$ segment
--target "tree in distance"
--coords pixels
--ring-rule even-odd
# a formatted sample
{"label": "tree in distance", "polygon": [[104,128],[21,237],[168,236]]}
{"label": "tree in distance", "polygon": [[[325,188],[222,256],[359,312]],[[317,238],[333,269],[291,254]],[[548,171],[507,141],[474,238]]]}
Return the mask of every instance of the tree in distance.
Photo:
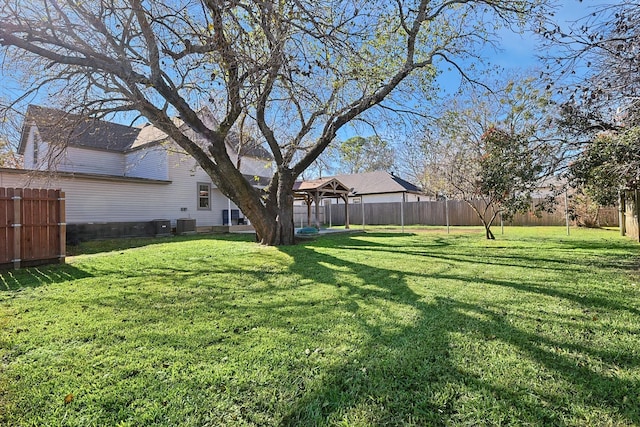
{"label": "tree in distance", "polygon": [[338,168],[345,173],[354,174],[384,170],[389,170],[393,169],[394,163],[394,152],[392,147],[384,140],[377,136],[364,137],[358,136],[354,136],[340,143],[337,148]]}
{"label": "tree in distance", "polygon": [[[17,153],[17,149],[12,142],[17,141],[20,130],[19,122],[15,113],[11,111],[6,111],[5,114],[0,114],[0,168],[19,168],[21,164],[20,157]],[[5,103],[4,99],[0,98],[0,106],[4,105]]]}

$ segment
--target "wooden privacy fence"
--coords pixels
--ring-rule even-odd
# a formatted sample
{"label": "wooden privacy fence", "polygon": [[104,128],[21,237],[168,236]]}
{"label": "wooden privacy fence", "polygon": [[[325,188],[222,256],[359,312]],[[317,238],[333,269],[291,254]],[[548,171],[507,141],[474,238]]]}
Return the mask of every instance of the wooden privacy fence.
{"label": "wooden privacy fence", "polygon": [[622,233],[635,239],[640,241],[640,225],[639,221],[640,207],[640,190],[626,190],[621,193],[620,204],[623,218],[622,227]]}
{"label": "wooden privacy fence", "polygon": [[[350,205],[350,224],[355,225],[361,224],[372,225],[422,225],[445,226],[447,222],[447,211],[449,225],[456,226],[477,226],[482,225],[474,211],[466,202],[458,200],[448,200],[410,202],[368,203]],[[560,226],[566,224],[566,216],[563,207],[560,203],[554,213],[542,213],[539,217],[531,212],[523,214],[516,214],[512,220],[504,223],[509,225],[524,226]],[[344,205],[326,205],[325,222],[327,218],[331,217],[332,225],[344,225]],[[618,226],[618,212],[616,208],[601,208],[600,215],[600,223],[604,226]],[[497,218],[495,224],[499,224],[501,219]],[[328,209],[332,209],[329,215]]]}
{"label": "wooden privacy fence", "polygon": [[[433,225],[438,226],[447,224],[447,209],[449,218],[449,225],[456,226],[482,225],[475,213],[465,202],[456,200],[443,201],[399,202],[375,203],[367,203],[365,198],[365,204],[359,203],[351,204],[349,208],[350,221],[352,225],[364,224],[369,225],[399,225],[403,223],[407,225]],[[344,205],[334,204],[326,207],[331,209],[331,217],[333,225],[342,225],[345,221]],[[330,215],[326,212],[325,219]]]}
{"label": "wooden privacy fence", "polygon": [[66,229],[64,192],[57,190],[35,189],[0,188],[0,268],[17,268],[55,262],[63,263],[65,259]]}

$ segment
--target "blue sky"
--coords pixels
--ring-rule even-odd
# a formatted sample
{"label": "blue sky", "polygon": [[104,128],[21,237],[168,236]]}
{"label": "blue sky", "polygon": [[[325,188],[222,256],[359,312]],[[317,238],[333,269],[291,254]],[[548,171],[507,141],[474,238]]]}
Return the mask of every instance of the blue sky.
{"label": "blue sky", "polygon": [[[501,43],[505,53],[496,53],[494,59],[499,65],[510,66],[519,66],[524,68],[538,65],[538,61],[536,55],[542,53],[539,49],[539,38],[531,33],[521,35],[510,33],[503,38]],[[557,23],[563,28],[567,28],[572,24],[588,16],[600,7],[605,5],[619,3],[615,1],[591,0],[578,1],[580,0],[559,0],[558,5],[557,12],[554,18]]]}
{"label": "blue sky", "polygon": [[[487,48],[484,54],[490,65],[503,68],[507,71],[519,70],[524,71],[535,70],[544,67],[539,58],[546,53],[541,49],[541,37],[529,31],[521,35],[508,30],[504,30],[497,49]],[[555,22],[565,29],[588,16],[604,5],[617,4],[617,1],[605,0],[557,0],[556,14],[553,18]],[[451,88],[459,84],[460,80],[456,73],[451,73],[443,77],[443,85]]]}

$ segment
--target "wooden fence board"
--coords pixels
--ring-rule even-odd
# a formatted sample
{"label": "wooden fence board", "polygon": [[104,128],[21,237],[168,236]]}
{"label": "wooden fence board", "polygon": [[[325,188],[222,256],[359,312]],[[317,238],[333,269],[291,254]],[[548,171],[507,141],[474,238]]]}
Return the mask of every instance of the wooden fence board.
{"label": "wooden fence board", "polygon": [[0,267],[12,266],[16,268],[26,265],[32,265],[51,262],[64,262],[66,238],[64,193],[59,190],[0,188]]}
{"label": "wooden fence board", "polygon": [[13,258],[13,244],[12,215],[10,215],[9,210],[14,208],[10,202],[10,198],[5,188],[0,188],[0,265],[11,262]]}

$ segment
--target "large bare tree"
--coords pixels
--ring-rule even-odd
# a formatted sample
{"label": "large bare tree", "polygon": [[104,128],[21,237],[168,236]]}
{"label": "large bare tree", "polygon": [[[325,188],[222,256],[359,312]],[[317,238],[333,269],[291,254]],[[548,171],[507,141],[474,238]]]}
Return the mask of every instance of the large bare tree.
{"label": "large bare tree", "polygon": [[[76,111],[96,116],[125,111],[139,112],[197,160],[221,191],[234,201],[252,222],[260,242],[271,245],[294,243],[292,186],[296,178],[319,157],[343,126],[380,108],[406,110],[397,95],[417,87],[431,88],[440,64],[448,64],[450,69],[465,76],[465,68],[484,44],[494,42],[498,28],[520,29],[536,16],[544,16],[545,0],[395,0],[386,2],[363,0],[196,0],[159,2],[138,0],[0,0],[0,45],[4,47],[5,68],[15,65],[29,71],[29,90],[40,90],[47,86],[57,94],[69,94]],[[225,148],[225,139],[243,115],[254,121],[266,146],[273,154],[275,174],[265,192],[253,188],[230,159]],[[220,119],[214,128],[207,127],[197,115],[198,108],[207,103]],[[199,138],[208,142],[204,147],[177,126],[171,117],[178,115]]]}

